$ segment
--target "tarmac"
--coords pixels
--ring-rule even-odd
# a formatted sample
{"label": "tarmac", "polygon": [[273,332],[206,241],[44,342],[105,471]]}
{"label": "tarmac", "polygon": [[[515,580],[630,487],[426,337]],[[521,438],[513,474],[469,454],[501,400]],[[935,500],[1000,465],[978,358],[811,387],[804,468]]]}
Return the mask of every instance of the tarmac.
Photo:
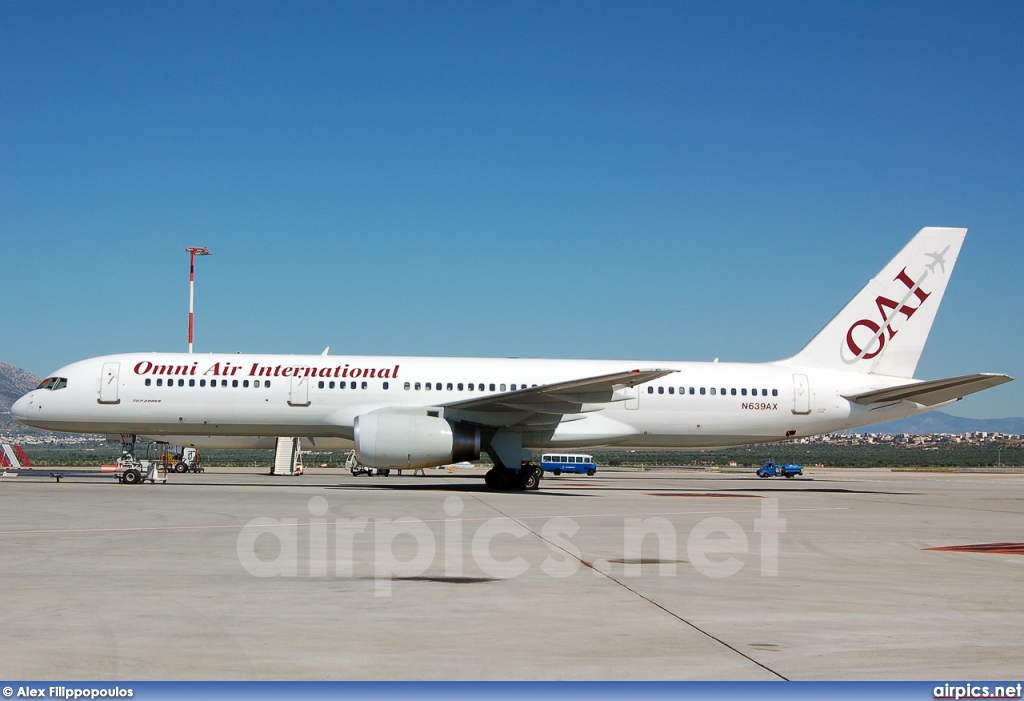
{"label": "tarmac", "polygon": [[[1024,677],[1024,475],[948,474],[812,469],[803,478],[762,480],[751,475],[668,469],[545,478],[538,492],[485,490],[481,469],[357,478],[339,469],[308,469],[303,476],[269,476],[256,469],[211,468],[204,474],[170,475],[167,484],[120,485],[114,477],[87,478],[69,468],[59,484],[44,469],[0,479],[0,677],[10,679],[141,680],[429,679],[450,680],[1014,680]],[[931,550],[963,545],[989,545],[987,553]]]}

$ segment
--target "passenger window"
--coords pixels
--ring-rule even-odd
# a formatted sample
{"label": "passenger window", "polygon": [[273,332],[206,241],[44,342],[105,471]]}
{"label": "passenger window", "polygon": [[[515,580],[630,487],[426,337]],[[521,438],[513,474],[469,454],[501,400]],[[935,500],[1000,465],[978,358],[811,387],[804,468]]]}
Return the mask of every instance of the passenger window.
{"label": "passenger window", "polygon": [[151,380],[150,378],[146,378],[145,381],[145,386],[151,386]]}
{"label": "passenger window", "polygon": [[414,386],[415,390],[417,390],[417,391],[421,389],[421,383],[417,382],[416,382]]}
{"label": "passenger window", "polygon": [[264,387],[266,388],[270,388],[271,384],[272,383],[268,380],[267,379],[264,383]]}
{"label": "passenger window", "polygon": [[490,387],[490,391],[495,391],[495,384],[493,383],[491,383],[489,387]]}
{"label": "passenger window", "polygon": [[238,380],[232,380],[232,387],[237,388],[239,383],[238,384]]}
{"label": "passenger window", "polygon": [[741,394],[742,396],[746,396],[747,395],[747,391],[746,388],[742,388],[741,390]]}
{"label": "passenger window", "polygon": [[695,388],[693,387],[689,387],[689,393],[690,395],[694,395],[695,393]]}
{"label": "passenger window", "polygon": [[501,384],[500,387],[500,391],[504,392],[505,390],[506,392],[506,386],[505,384]]}
{"label": "passenger window", "polygon": [[[410,390],[411,386],[409,382],[405,382],[404,385],[404,389],[406,390]],[[342,388],[343,386],[344,382],[343,384],[342,382]]]}
{"label": "passenger window", "polygon": [[649,394],[653,394],[654,393],[654,389],[652,386],[648,386],[647,389],[647,390]]}
{"label": "passenger window", "polygon": [[321,379],[318,383],[318,388],[320,389],[324,389],[325,387],[325,382],[322,380]]}
{"label": "passenger window", "polygon": [[772,396],[778,396],[778,391],[777,389],[773,389],[772,392]]}
{"label": "passenger window", "polygon": [[511,392],[512,391],[516,391],[517,387],[517,385],[516,384],[512,384],[510,387]]}
{"label": "passenger window", "polygon": [[457,388],[459,391],[463,391],[464,388],[464,384],[462,383],[458,383]]}
{"label": "passenger window", "polygon": [[163,386],[163,382],[162,378],[158,378],[156,382],[157,386]]}
{"label": "passenger window", "polygon": [[426,383],[425,384],[425,390],[431,390],[431,384],[433,383],[428,382]]}
{"label": "passenger window", "polygon": [[361,387],[363,390],[367,389],[368,385],[369,384],[365,381],[363,381]]}
{"label": "passenger window", "polygon": [[659,386],[658,389],[658,393],[660,394],[664,394],[664,387]]}
{"label": "passenger window", "polygon": [[201,387],[205,387],[206,385],[206,381],[205,379],[201,379],[199,385]]}
{"label": "passenger window", "polygon": [[222,379],[221,382],[221,387],[226,387],[228,386],[228,382],[226,379]]}
{"label": "passenger window", "polygon": [[453,388],[453,384],[451,383],[447,383],[447,390],[451,391]]}
{"label": "passenger window", "polygon": [[468,389],[469,391],[473,391],[474,389],[474,383],[469,383],[468,385]]}
{"label": "passenger window", "polygon": [[189,386],[191,387],[195,387],[195,381],[194,379],[190,379],[189,382]]}
{"label": "passenger window", "polygon": [[710,393],[712,396],[716,395],[716,388],[712,387],[711,389],[710,387]]}
{"label": "passenger window", "polygon": [[184,385],[184,379],[179,379],[178,381],[178,385],[179,387],[183,387]]}
{"label": "passenger window", "polygon": [[762,392],[762,396],[767,396],[768,394],[768,390],[766,389],[762,389],[761,392]]}
{"label": "passenger window", "polygon": [[700,395],[705,395],[705,388],[703,387],[701,387],[699,391]]}
{"label": "passenger window", "polygon": [[383,388],[384,390],[388,390],[389,388],[389,383],[385,381],[384,383],[383,381]]}
{"label": "passenger window", "polygon": [[737,394],[737,390],[734,388],[733,387],[730,391],[730,393],[732,396],[736,396]]}
{"label": "passenger window", "polygon": [[[328,384],[328,388],[330,389],[334,389],[335,387],[335,383],[334,381],[330,381]],[[258,380],[257,382],[257,386],[259,386],[258,384]]]}

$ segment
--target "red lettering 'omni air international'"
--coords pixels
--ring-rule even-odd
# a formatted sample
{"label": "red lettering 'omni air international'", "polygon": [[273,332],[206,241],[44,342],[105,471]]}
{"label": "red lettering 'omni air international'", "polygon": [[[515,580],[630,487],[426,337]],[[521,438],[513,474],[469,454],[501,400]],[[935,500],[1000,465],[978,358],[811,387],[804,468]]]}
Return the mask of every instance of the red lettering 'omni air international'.
{"label": "red lettering 'omni air international'", "polygon": [[[259,363],[252,363],[245,375],[255,377],[295,377],[344,378],[367,378],[398,379],[400,365],[383,368],[372,368],[352,367],[348,364],[329,367],[315,367],[303,365],[296,366],[282,365],[263,365]],[[198,372],[198,362],[184,365],[164,365],[145,360],[137,363],[133,368],[135,375],[187,376],[201,375],[223,377],[236,375],[243,367],[229,362],[217,362],[202,372]]]}

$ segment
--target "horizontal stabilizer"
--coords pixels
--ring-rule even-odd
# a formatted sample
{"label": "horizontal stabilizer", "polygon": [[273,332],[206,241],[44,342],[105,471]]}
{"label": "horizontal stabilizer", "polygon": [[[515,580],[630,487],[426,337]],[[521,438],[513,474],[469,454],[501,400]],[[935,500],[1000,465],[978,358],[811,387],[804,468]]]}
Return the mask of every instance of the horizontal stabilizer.
{"label": "horizontal stabilizer", "polygon": [[891,388],[866,392],[854,395],[844,395],[848,400],[861,405],[908,400],[927,406],[933,406],[961,398],[967,395],[1012,381],[1008,375],[992,373],[982,373],[951,378],[920,382]]}

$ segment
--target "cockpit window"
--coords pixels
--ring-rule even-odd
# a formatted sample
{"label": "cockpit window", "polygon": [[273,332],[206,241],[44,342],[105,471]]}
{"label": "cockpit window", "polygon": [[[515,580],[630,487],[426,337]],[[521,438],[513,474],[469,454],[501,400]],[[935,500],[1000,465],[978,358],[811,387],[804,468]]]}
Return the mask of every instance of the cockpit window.
{"label": "cockpit window", "polygon": [[47,378],[42,381],[36,389],[58,390],[67,387],[67,378],[60,378],[54,377],[52,378]]}

